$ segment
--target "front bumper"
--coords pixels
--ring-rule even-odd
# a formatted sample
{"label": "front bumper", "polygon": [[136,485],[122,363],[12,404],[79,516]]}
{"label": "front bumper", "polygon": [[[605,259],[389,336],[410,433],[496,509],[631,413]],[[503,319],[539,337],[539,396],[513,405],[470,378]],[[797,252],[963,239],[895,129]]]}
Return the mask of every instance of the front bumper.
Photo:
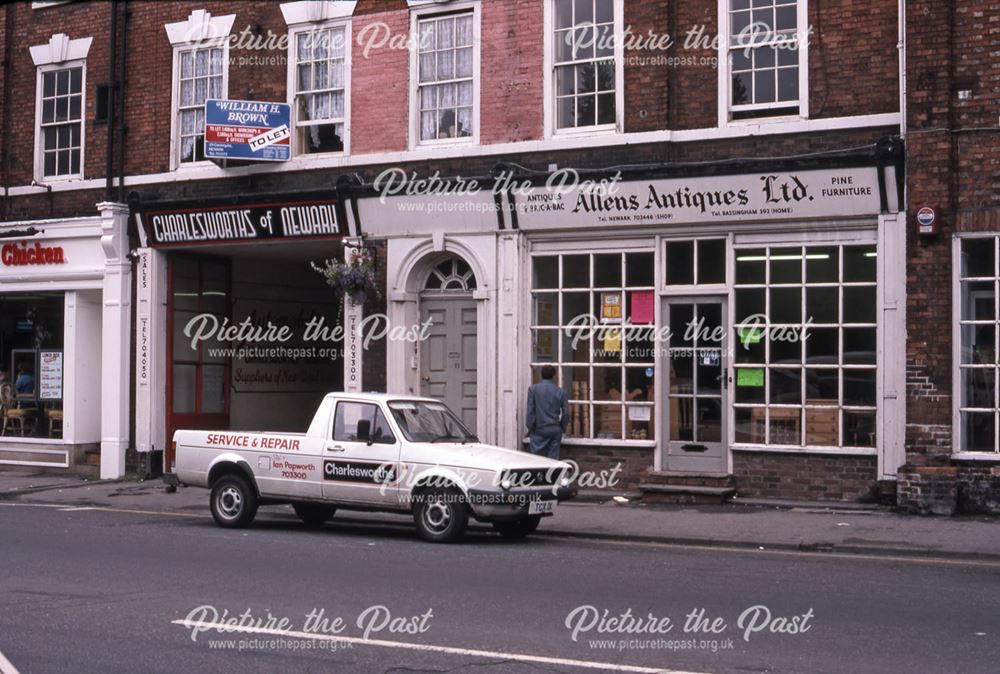
{"label": "front bumper", "polygon": [[527,516],[530,504],[534,501],[564,501],[574,498],[577,494],[577,489],[573,487],[542,487],[534,488],[489,491],[481,490],[470,490],[468,494],[469,505],[474,516],[481,520],[494,520],[517,519]]}

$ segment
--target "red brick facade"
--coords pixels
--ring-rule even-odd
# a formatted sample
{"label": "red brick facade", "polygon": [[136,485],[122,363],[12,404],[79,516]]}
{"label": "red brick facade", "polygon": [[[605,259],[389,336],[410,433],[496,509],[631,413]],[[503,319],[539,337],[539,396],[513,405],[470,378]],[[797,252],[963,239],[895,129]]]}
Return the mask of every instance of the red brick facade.
{"label": "red brick facade", "polygon": [[[386,27],[393,36],[407,36],[412,18],[404,0],[359,0],[352,22],[350,165],[293,172],[218,171],[211,179],[188,180],[170,175],[172,50],[163,25],[186,20],[193,10],[235,16],[231,34],[283,35],[288,32],[278,2],[128,2],[125,99],[125,176],[166,174],[167,180],[141,181],[125,188],[155,192],[165,198],[331,186],[340,176],[357,173],[369,181],[388,163],[426,175],[485,175],[501,159],[542,170],[551,165],[599,168],[616,165],[783,157],[866,146],[901,130],[883,118],[869,126],[794,133],[711,137],[719,118],[717,52],[711,48],[686,49],[685,36],[700,25],[710,39],[719,29],[718,3],[692,0],[625,1],[624,24],[636,36],[671,36],[673,47],[625,53],[623,126],[625,133],[707,130],[705,139],[668,142],[643,137],[625,145],[610,134],[608,145],[514,148],[503,155],[469,152],[430,159],[410,153],[410,49],[383,45],[364,54],[356,38]],[[907,147],[908,211],[926,203],[938,206],[944,229],[935,239],[908,238],[907,446],[911,462],[950,452],[952,354],[951,335],[951,233],[957,229],[1000,229],[1000,145],[996,131],[1000,92],[1000,2],[983,0],[926,1],[907,3]],[[97,84],[108,81],[110,3],[71,3],[33,10],[30,3],[13,3],[0,10],[0,50],[5,54],[0,155],[5,188],[22,188],[3,198],[3,220],[66,217],[94,212],[94,204],[103,199],[108,125],[93,122]],[[899,113],[898,2],[809,1],[809,119],[819,120]],[[481,1],[480,146],[527,141],[545,143],[543,3],[537,0]],[[83,189],[26,190],[33,178],[35,70],[28,47],[46,43],[55,33],[94,38],[87,60],[85,179],[99,181]],[[740,493],[764,497],[855,499],[867,494],[876,479],[875,459],[739,453],[733,460]],[[228,97],[272,101],[287,101],[287,51],[230,50]],[[610,449],[608,455],[579,449],[580,457],[622,458],[634,477],[652,462],[652,450]],[[265,64],[244,65],[253,55],[269,57]],[[687,58],[680,66],[655,57]],[[959,90],[973,92],[969,100],[958,100]],[[376,374],[366,362],[366,380]]]}

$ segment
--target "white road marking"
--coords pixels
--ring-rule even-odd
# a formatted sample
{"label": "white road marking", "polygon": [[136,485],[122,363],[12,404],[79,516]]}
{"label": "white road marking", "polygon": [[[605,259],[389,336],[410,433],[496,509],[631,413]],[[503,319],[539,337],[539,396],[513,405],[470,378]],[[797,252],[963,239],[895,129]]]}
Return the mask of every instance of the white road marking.
{"label": "white road marking", "polygon": [[4,653],[0,652],[0,674],[19,674],[18,670],[14,666],[3,654]]}
{"label": "white road marking", "polygon": [[95,507],[65,507],[58,510],[65,512],[90,511],[99,509]]}
{"label": "white road marking", "polygon": [[186,620],[172,620],[172,624],[180,625],[188,628],[217,629],[222,635],[235,632],[248,634],[338,642],[398,649],[440,653],[468,657],[475,657],[555,665],[609,671],[643,674],[700,674],[695,672],[591,661],[522,654],[415,643],[320,634],[297,631],[262,628],[247,626],[232,626],[216,622],[192,621]]}

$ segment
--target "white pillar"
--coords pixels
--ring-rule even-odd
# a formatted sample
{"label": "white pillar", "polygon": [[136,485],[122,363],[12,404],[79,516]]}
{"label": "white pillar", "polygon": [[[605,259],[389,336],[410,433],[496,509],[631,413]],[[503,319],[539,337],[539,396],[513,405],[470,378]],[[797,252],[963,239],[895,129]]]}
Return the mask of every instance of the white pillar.
{"label": "white pillar", "polygon": [[531,294],[529,290],[522,288],[522,239],[518,232],[504,231],[497,238],[497,267],[499,275],[499,288],[497,294],[496,329],[496,343],[501,346],[495,349],[495,360],[490,364],[496,373],[496,444],[511,449],[520,449],[524,430],[522,422],[526,387],[523,382],[524,361],[522,345],[525,337],[523,326],[527,324],[522,320],[526,314],[524,303],[530,302]]}
{"label": "white pillar", "polygon": [[135,444],[138,452],[164,451],[166,442],[165,433],[166,322],[166,261],[162,252],[149,248],[137,248],[135,315],[136,348],[135,361],[136,391],[135,396]]}
{"label": "white pillar", "polygon": [[128,255],[127,223],[129,211],[127,205],[110,202],[97,203],[101,218],[102,235],[101,244],[106,258],[103,288],[102,333],[101,410],[101,479],[121,478],[125,471],[125,454],[129,439],[131,357],[130,347],[131,267]]}
{"label": "white pillar", "polygon": [[[344,391],[353,393],[362,392],[363,388],[363,343],[358,330],[363,319],[363,305],[354,303],[346,292],[343,297],[344,337]],[[356,239],[345,239],[344,254],[345,261],[349,263],[353,254],[361,249],[362,243]]]}

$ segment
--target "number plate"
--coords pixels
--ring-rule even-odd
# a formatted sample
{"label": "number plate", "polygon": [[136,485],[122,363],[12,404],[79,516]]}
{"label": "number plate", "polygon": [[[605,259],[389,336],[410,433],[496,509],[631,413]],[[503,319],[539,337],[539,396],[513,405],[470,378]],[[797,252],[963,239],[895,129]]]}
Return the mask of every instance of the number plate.
{"label": "number plate", "polygon": [[541,501],[537,500],[530,503],[528,512],[530,515],[549,514],[553,514],[556,506],[557,502],[553,500],[547,501]]}

